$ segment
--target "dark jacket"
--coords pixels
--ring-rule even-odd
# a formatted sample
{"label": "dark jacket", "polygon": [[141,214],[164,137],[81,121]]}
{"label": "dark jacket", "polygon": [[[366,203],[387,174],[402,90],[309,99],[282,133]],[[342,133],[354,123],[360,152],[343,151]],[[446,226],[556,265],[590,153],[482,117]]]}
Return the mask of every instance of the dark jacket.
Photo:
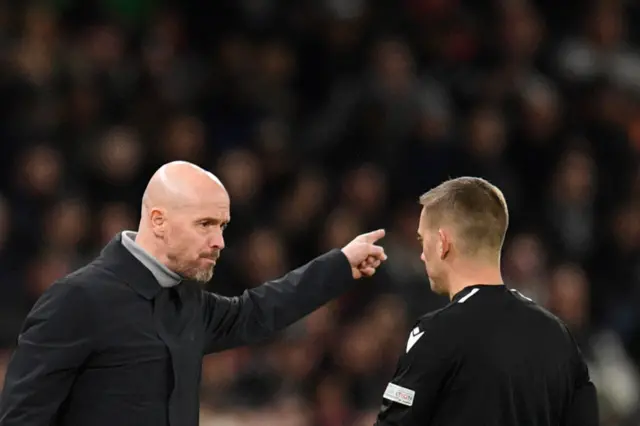
{"label": "dark jacket", "polygon": [[161,288],[149,270],[124,248],[118,235],[93,262],[52,285],[37,302],[25,321],[16,350],[9,364],[0,404],[0,426],[7,426],[146,426],[197,426],[199,421],[199,388],[203,355],[262,340],[305,316],[348,289],[353,281],[349,264],[342,251],[334,250],[293,271],[281,278],[244,292],[243,296],[228,298],[205,291],[196,283],[184,282],[176,287],[179,310],[175,318],[168,318],[176,327],[166,327],[167,308],[159,302],[167,289]]}
{"label": "dark jacket", "polygon": [[376,426],[597,426],[599,422],[595,387],[590,380],[588,370],[576,343],[566,326],[557,318],[517,292],[502,286],[477,285],[468,287],[457,294],[449,305],[421,318],[410,333],[396,372],[384,393],[382,407]]}

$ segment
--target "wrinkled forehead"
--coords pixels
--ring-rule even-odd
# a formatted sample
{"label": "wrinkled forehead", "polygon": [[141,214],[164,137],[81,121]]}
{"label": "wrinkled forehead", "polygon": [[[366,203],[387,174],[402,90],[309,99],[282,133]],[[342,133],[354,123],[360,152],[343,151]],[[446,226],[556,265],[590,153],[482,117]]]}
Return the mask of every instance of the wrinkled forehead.
{"label": "wrinkled forehead", "polygon": [[213,198],[209,200],[206,200],[200,204],[202,210],[207,212],[211,215],[220,218],[226,218],[230,217],[231,211],[231,207],[229,197],[225,197]]}
{"label": "wrinkled forehead", "polygon": [[190,200],[185,207],[189,211],[197,215],[210,217],[228,221],[230,217],[230,209],[231,211],[230,199],[226,191],[211,191],[209,192],[200,192]]}
{"label": "wrinkled forehead", "polygon": [[210,201],[198,204],[198,207],[203,210],[213,212],[217,212],[221,214],[229,215],[231,207],[229,202],[212,200]]}

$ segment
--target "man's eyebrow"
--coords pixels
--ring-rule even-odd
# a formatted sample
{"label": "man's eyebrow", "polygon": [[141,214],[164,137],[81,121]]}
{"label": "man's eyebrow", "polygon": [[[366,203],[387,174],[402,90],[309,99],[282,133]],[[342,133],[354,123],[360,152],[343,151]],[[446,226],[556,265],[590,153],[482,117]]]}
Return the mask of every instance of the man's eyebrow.
{"label": "man's eyebrow", "polygon": [[227,224],[229,221],[229,220],[212,217],[203,217],[198,219],[197,218],[197,222],[206,222],[223,223]]}

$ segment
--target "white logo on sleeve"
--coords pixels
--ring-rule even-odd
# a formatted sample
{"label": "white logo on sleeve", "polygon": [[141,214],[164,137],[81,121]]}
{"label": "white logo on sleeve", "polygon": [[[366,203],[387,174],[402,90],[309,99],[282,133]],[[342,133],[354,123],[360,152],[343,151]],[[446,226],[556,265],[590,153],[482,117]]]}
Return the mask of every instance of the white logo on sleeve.
{"label": "white logo on sleeve", "polygon": [[389,383],[384,393],[384,398],[389,400],[395,402],[408,406],[412,406],[414,399],[415,395],[415,391],[392,383]]}
{"label": "white logo on sleeve", "polygon": [[409,336],[407,343],[406,352],[408,353],[409,351],[422,336],[424,333],[424,331],[420,332],[419,328],[417,327],[412,330],[412,331]]}

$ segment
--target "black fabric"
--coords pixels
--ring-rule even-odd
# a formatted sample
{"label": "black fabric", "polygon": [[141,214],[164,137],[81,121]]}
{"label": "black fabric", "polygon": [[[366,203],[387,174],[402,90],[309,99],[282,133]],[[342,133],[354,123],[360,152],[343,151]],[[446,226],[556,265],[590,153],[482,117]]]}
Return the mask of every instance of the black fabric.
{"label": "black fabric", "polygon": [[247,291],[238,297],[224,297],[205,291],[196,282],[186,281],[172,288],[162,288],[147,269],[123,246],[118,235],[95,261],[52,285],[36,303],[23,325],[16,349],[9,363],[0,404],[0,426],[197,426],[199,422],[199,389],[203,355],[260,341],[307,315],[320,306],[349,289],[353,280],[349,263],[341,250],[330,251],[282,277]]}
{"label": "black fabric", "polygon": [[154,315],[159,323],[162,324],[162,329],[169,335],[179,337],[188,323],[188,316],[183,313],[184,304],[177,287],[170,287],[164,288],[158,293],[154,299]]}
{"label": "black fabric", "polygon": [[405,353],[400,356],[397,369],[385,393],[376,426],[466,426],[470,425],[499,426],[597,426],[599,421],[596,392],[583,357],[573,337],[566,326],[557,318],[517,292],[502,285],[478,285],[468,287],[456,294],[449,305],[420,319],[409,335]]}

